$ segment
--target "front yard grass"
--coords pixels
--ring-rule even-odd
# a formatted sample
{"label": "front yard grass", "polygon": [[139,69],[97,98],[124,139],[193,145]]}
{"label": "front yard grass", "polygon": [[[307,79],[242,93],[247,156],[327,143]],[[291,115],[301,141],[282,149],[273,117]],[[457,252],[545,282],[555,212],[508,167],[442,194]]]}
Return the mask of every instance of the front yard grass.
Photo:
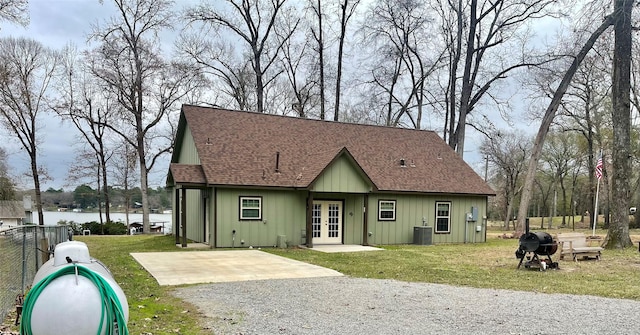
{"label": "front yard grass", "polygon": [[640,300],[640,254],[636,248],[628,248],[624,250],[604,250],[601,261],[590,260],[575,262],[569,259],[559,261],[559,253],[553,256],[553,260],[559,262],[559,270],[538,271],[521,268],[516,270],[519,261],[515,256],[515,251],[518,247],[518,239],[500,239],[496,237],[489,237],[487,243],[473,244],[458,244],[427,246],[406,245],[396,246],[383,246],[385,252],[376,251],[352,253],[324,253],[303,249],[266,249],[271,253],[334,269],[346,275],[365,278],[391,279],[414,282],[424,282],[483,288],[505,289],[551,293],[560,293]]}
{"label": "front yard grass", "polygon": [[[552,258],[559,263],[560,269],[543,271],[516,269],[518,262],[514,253],[518,246],[518,239],[501,239],[490,233],[487,243],[422,246],[410,245],[384,246],[384,251],[345,253],[324,253],[301,248],[280,249],[262,248],[266,252],[334,269],[346,275],[354,277],[388,279],[415,282],[424,282],[483,288],[507,289],[548,293],[560,293],[640,300],[640,254],[636,247],[623,250],[604,250],[601,262],[593,260],[576,262]],[[130,256],[131,252],[183,251],[175,246],[174,236],[137,235],[133,236],[95,236],[79,237],[75,239],[87,243],[91,256],[101,261],[108,267],[127,296],[130,315],[128,325],[130,334],[158,335],[163,334],[184,334],[197,335],[211,332],[201,328],[199,321],[202,316],[195,307],[173,296],[174,287],[158,285],[156,280]],[[640,237],[637,231],[632,237],[636,242]],[[605,231],[597,231],[601,236]]]}

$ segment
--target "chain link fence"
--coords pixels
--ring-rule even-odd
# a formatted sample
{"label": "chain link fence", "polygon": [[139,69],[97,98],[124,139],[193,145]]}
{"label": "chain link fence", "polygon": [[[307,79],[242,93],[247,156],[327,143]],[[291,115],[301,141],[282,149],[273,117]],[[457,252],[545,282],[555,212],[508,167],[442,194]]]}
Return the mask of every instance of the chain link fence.
{"label": "chain link fence", "polygon": [[6,317],[8,312],[16,307],[16,300],[19,295],[23,295],[31,285],[37,271],[48,258],[49,252],[59,243],[69,240],[68,226],[48,226],[26,225],[0,230],[0,324]]}

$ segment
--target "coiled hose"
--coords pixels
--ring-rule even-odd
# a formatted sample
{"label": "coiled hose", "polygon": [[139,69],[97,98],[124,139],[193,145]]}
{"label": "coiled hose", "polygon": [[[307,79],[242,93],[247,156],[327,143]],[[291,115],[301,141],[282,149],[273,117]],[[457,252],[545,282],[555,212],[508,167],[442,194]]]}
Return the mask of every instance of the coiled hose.
{"label": "coiled hose", "polygon": [[29,291],[25,298],[23,308],[21,320],[20,331],[20,335],[32,335],[31,324],[31,315],[36,301],[41,293],[47,286],[51,282],[57,278],[66,275],[80,275],[90,280],[98,289],[102,302],[100,323],[95,334],[100,335],[103,327],[103,323],[106,315],[107,325],[105,335],[128,335],[129,333],[127,328],[125,316],[119,299],[109,283],[101,276],[90,269],[74,263],[73,266],[66,266],[41,280]]}

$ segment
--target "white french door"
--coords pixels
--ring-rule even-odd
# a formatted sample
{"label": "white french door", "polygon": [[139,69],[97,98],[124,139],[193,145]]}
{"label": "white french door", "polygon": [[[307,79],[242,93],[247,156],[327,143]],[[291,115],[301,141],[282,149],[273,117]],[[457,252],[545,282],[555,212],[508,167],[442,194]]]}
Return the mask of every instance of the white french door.
{"label": "white french door", "polygon": [[326,201],[314,201],[312,211],[312,244],[342,244],[342,201]]}

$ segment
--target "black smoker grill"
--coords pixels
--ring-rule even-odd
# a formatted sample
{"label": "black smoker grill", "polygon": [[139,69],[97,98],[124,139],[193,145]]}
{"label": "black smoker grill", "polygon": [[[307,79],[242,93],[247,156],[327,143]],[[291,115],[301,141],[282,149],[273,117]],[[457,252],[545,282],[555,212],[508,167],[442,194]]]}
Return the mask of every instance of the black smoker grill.
{"label": "black smoker grill", "polygon": [[[529,226],[527,221],[526,226],[526,232],[519,238],[519,247],[516,251],[515,254],[519,260],[518,269],[522,265],[524,260],[527,259],[524,263],[525,268],[536,268],[542,271],[546,270],[548,268],[558,268],[558,263],[552,261],[551,256],[556,252],[558,247],[551,235],[545,232],[529,232]],[[542,255],[546,258],[541,258]]]}

